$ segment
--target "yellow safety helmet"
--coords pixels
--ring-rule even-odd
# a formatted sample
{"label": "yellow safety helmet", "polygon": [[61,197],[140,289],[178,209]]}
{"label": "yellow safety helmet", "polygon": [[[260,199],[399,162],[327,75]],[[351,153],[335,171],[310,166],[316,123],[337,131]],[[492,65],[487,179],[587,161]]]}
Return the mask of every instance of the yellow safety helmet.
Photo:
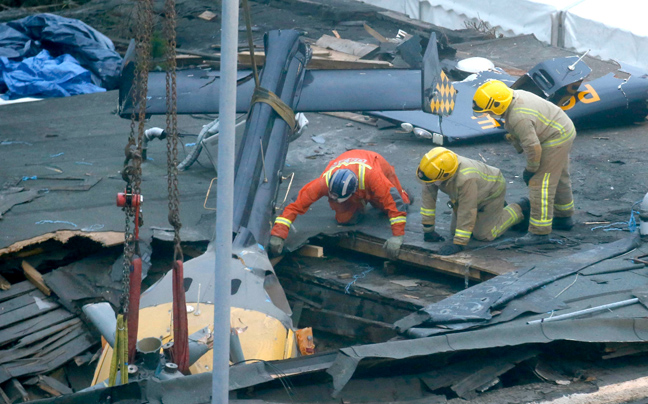
{"label": "yellow safety helmet", "polygon": [[417,169],[417,176],[422,182],[429,183],[437,181],[444,181],[452,177],[458,169],[458,157],[454,152],[442,147],[437,147],[432,149],[424,155]]}
{"label": "yellow safety helmet", "polygon": [[502,115],[508,108],[511,102],[513,95],[513,90],[500,80],[490,80],[481,85],[477,90],[473,98],[473,103],[472,107],[474,112],[481,113],[489,111],[497,115]]}

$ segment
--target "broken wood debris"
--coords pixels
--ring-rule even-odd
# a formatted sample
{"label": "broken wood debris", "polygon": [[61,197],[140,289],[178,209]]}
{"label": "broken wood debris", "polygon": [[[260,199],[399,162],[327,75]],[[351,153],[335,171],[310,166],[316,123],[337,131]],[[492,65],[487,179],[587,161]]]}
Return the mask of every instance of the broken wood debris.
{"label": "broken wood debris", "polygon": [[42,293],[50,297],[51,291],[44,283],[42,275],[31,265],[28,262],[24,261],[22,263],[22,267],[24,271],[25,275],[29,281],[33,283]]}
{"label": "broken wood debris", "polygon": [[[473,256],[463,256],[459,254],[452,256],[440,256],[421,249],[404,245],[399,254],[398,260],[420,267],[434,270],[463,278],[467,276],[470,280],[482,281],[516,269],[511,264],[502,260],[484,259]],[[362,234],[356,234],[352,237],[344,236],[336,238],[333,242],[338,246],[347,249],[372,255],[383,258],[387,258],[387,254],[382,247],[384,241]]]}
{"label": "broken wood debris", "polygon": [[323,35],[314,43],[317,47],[329,49],[351,55],[361,58],[377,48],[377,45],[365,44],[350,40],[327,35]]}
{"label": "broken wood debris", "polygon": [[219,15],[208,10],[206,10],[197,17],[206,21],[212,21]]}
{"label": "broken wood debris", "polygon": [[8,290],[11,288],[11,284],[1,275],[0,276],[0,290]]}
{"label": "broken wood debris", "polygon": [[349,120],[356,122],[361,123],[372,126],[378,126],[377,121],[379,120],[376,118],[367,116],[355,113],[349,112],[322,112],[321,114],[327,115]]}
{"label": "broken wood debris", "polygon": [[323,247],[314,245],[306,245],[298,250],[297,249],[297,254],[301,256],[310,257],[320,258],[324,256],[323,249]]}
{"label": "broken wood debris", "polygon": [[[329,50],[315,46],[310,46],[313,51],[313,56],[306,69],[364,69],[389,68],[393,65],[387,61],[373,60],[361,60],[360,57],[350,54],[333,50]],[[251,66],[251,57],[249,51],[238,52],[238,63],[242,66]],[[257,65],[263,65],[265,62],[265,52],[259,51],[255,51],[255,61]]]}

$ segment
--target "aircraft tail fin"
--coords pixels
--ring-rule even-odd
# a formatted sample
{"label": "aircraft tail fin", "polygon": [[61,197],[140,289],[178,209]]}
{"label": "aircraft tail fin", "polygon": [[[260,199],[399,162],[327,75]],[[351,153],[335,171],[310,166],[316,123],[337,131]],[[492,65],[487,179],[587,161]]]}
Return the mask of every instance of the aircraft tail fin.
{"label": "aircraft tail fin", "polygon": [[426,50],[423,58],[421,71],[422,83],[422,107],[423,111],[441,116],[446,116],[451,114],[454,109],[457,92],[449,78],[442,69],[440,65],[437,46],[436,34],[432,33]]}

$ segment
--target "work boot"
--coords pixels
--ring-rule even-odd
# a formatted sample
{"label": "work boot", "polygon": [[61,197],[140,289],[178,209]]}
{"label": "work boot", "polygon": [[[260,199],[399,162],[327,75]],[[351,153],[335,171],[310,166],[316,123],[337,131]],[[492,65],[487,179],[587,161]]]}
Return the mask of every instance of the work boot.
{"label": "work boot", "polygon": [[533,245],[546,244],[550,242],[549,235],[539,235],[531,233],[527,233],[525,236],[521,237],[515,239],[515,246],[529,246]]}
{"label": "work boot", "polygon": [[529,226],[530,216],[530,200],[526,197],[522,197],[517,203],[520,207],[522,212],[523,220],[519,223],[511,227],[514,231],[522,231],[522,232],[527,230]]}
{"label": "work boot", "polygon": [[556,230],[561,230],[568,231],[572,229],[574,225],[574,222],[571,216],[569,217],[554,217],[553,219],[552,228]]}

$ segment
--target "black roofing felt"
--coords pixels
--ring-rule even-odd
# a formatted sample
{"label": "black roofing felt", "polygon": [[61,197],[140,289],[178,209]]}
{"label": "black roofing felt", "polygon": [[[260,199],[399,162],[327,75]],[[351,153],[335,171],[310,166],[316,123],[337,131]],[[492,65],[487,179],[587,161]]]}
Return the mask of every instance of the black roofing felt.
{"label": "black roofing felt", "polygon": [[[0,157],[2,164],[0,171],[0,184],[22,187],[29,190],[75,185],[81,181],[56,180],[63,177],[89,178],[100,181],[86,191],[49,191],[30,202],[14,206],[0,219],[0,248],[56,230],[107,231],[124,231],[124,215],[116,205],[116,194],[124,190],[125,184],[120,175],[124,158],[124,149],[129,133],[130,121],[116,116],[117,91],[41,101],[0,107]],[[151,235],[150,226],[168,227],[167,214],[166,143],[151,142],[148,155],[151,159],[143,165],[144,226],[140,235],[145,238]],[[180,173],[181,218],[186,227],[195,226],[203,214],[211,213],[201,208],[214,170],[195,165],[189,174]],[[209,121],[180,116],[179,132],[184,133],[198,133],[199,127]],[[164,126],[164,117],[154,117],[147,126]],[[183,143],[195,142],[195,137],[183,138]]]}

